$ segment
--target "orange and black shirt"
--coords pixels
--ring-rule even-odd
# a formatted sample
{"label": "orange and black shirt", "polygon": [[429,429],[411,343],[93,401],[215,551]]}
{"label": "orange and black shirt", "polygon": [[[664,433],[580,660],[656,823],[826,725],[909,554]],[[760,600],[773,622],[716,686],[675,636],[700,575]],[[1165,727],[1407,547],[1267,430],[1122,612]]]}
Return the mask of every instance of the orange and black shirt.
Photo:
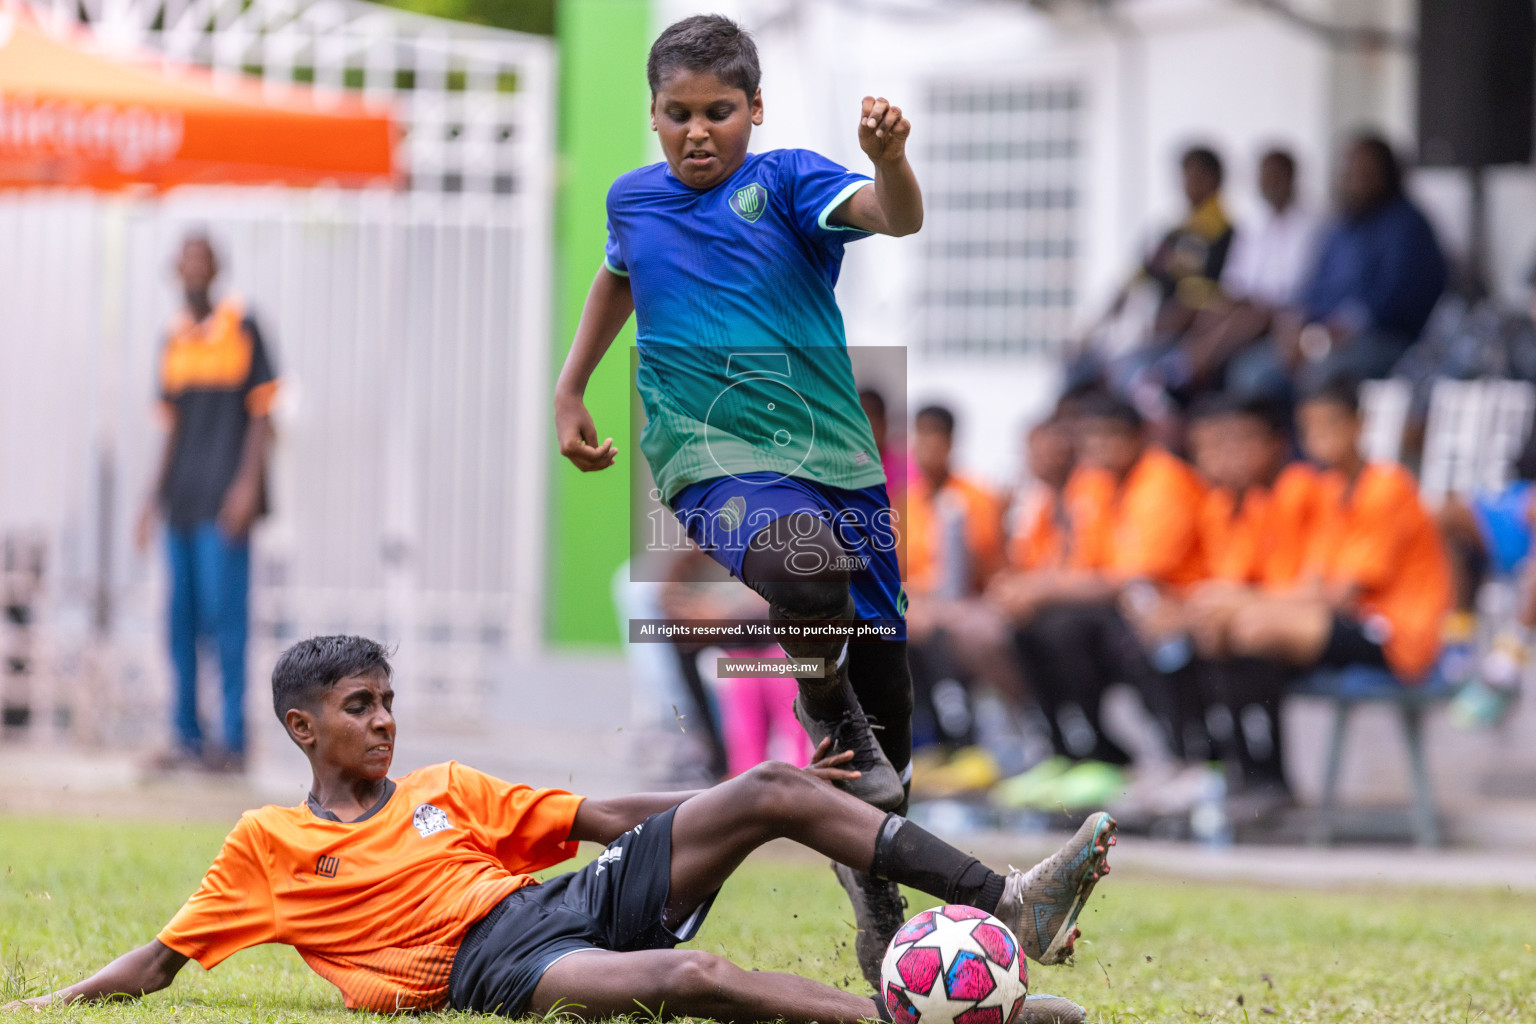
{"label": "orange and black shirt", "polygon": [[239,467],[250,418],[269,415],[277,388],[276,374],[258,327],[237,298],[223,299],[204,320],[196,321],[185,310],[172,320],[159,366],[159,396],[172,424],[173,442],[161,498],[166,518],[172,526],[187,527],[215,518]]}
{"label": "orange and black shirt", "polygon": [[294,946],[308,965],[340,990],[348,1007],[387,1012],[436,1009],[446,1005],[452,961],[468,928],[514,890],[536,882],[529,874],[573,857],[578,844],[569,838],[581,797],[561,791],[514,786],[452,761],[414,771],[395,781],[377,808],[356,822],[343,822],[322,816],[309,804],[285,808],[269,806],[245,814],[228,837],[197,891],[157,936],[160,942],[210,969],[237,951],[265,942]]}

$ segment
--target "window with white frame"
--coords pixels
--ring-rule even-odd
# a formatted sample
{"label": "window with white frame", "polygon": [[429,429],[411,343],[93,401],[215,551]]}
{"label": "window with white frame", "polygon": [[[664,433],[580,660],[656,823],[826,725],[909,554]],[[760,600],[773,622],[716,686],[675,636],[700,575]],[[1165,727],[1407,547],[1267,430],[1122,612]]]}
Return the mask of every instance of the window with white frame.
{"label": "window with white frame", "polygon": [[1068,337],[1077,300],[1084,106],[1082,86],[1072,81],[951,80],[934,83],[929,89],[922,171],[927,209],[919,297],[919,344],[932,355],[1018,354],[1057,351]]}

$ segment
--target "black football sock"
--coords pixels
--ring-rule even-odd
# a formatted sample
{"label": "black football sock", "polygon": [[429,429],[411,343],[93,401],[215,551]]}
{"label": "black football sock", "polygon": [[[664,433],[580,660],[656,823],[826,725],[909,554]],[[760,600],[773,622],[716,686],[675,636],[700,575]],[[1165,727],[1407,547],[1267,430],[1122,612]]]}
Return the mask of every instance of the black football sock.
{"label": "black football sock", "polygon": [[[908,662],[908,645],[905,640],[850,643],[848,650],[849,681],[862,709],[879,728],[875,731],[876,739],[887,758],[909,788],[912,750],[913,681]],[[904,814],[904,806],[897,811]]]}
{"label": "black football sock", "polygon": [[838,654],[834,669],[825,677],[797,677],[801,705],[811,717],[824,722],[832,722],[842,718],[857,702],[849,682],[846,655],[846,644]]}
{"label": "black football sock", "polygon": [[872,1001],[875,1006],[875,1016],[868,1019],[881,1021],[889,1024],[894,1020],[888,1008],[881,998],[873,998]]}
{"label": "black football sock", "polygon": [[896,814],[888,814],[879,830],[870,873],[876,877],[902,884],[942,899],[947,903],[967,905],[994,914],[1003,893],[1005,879],[978,861]]}

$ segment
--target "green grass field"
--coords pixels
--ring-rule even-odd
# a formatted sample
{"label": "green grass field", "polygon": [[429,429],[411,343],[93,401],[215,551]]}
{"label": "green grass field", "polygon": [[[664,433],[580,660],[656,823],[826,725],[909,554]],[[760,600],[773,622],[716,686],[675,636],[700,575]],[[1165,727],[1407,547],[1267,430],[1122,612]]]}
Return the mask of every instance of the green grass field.
{"label": "green grass field", "polygon": [[[1032,970],[1032,990],[1068,996],[1088,1005],[1093,1020],[1234,1022],[1299,1021],[1415,1022],[1536,1021],[1536,907],[1528,896],[1486,890],[1477,893],[1369,891],[1319,893],[1136,878],[1122,871],[1102,884],[1082,922],[1085,937],[1075,966]],[[192,890],[223,837],[220,826],[0,818],[0,1003],[82,976],[120,952],[148,940]],[[769,862],[751,863],[722,895],[696,946],[729,955],[748,967],[790,970],[842,985],[856,980],[847,907],[829,871],[811,865]],[[212,973],[189,964],[173,987],[140,1003],[52,1010],[45,1016],[90,1021],[362,1021],[367,1015],[345,1012],[337,992],[309,971],[291,950],[269,946],[240,953]],[[460,1019],[446,1013],[429,1021]]]}

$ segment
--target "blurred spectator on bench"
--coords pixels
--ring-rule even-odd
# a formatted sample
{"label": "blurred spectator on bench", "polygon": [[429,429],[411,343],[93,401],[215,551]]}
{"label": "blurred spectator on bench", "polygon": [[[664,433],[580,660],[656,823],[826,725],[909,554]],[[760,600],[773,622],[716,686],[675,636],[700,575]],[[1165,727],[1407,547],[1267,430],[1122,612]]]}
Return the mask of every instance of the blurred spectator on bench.
{"label": "blurred spectator on bench", "polygon": [[[1536,625],[1536,572],[1530,557],[1536,525],[1536,431],[1531,430],[1513,467],[1513,479],[1498,491],[1474,493],[1466,498],[1449,495],[1437,516],[1450,555],[1456,594],[1456,608],[1444,628],[1447,647],[1446,670],[1453,682],[1469,682],[1452,704],[1452,718],[1465,728],[1483,728],[1502,722],[1518,698],[1529,657],[1532,625]],[[1487,581],[1515,587],[1514,607],[1497,609],[1494,621],[1485,623],[1492,637],[1479,658],[1476,641],[1479,592]],[[1451,651],[1459,651],[1464,657],[1453,660]]]}
{"label": "blurred spectator on bench", "polygon": [[1278,311],[1297,305],[1317,261],[1322,224],[1297,197],[1297,162],[1288,150],[1276,148],[1265,153],[1259,162],[1258,189],[1265,207],[1256,225],[1243,224],[1236,234],[1222,274],[1220,295],[1202,311],[1183,340],[1159,366],[1159,382],[1183,404],[1191,404],[1199,395],[1222,387],[1227,364],[1236,353],[1269,335]]}
{"label": "blurred spectator on bench", "polygon": [[1183,620],[1198,654],[1197,671],[1208,708],[1217,711],[1212,729],[1220,756],[1228,767],[1229,789],[1244,794],[1252,809],[1271,809],[1290,802],[1289,788],[1283,770],[1281,700],[1294,671],[1272,660],[1232,655],[1227,637],[1230,618],[1245,603],[1266,594],[1283,594],[1297,587],[1317,520],[1317,473],[1309,463],[1292,461],[1288,411],[1275,399],[1212,396],[1194,413],[1197,425],[1191,432],[1194,463],[1210,485],[1200,513],[1201,544],[1206,556],[1207,579],[1191,590],[1183,605]]}
{"label": "blurred spectator on bench", "polygon": [[1010,507],[1007,554],[1007,572],[1024,573],[1064,569],[1068,562],[1071,542],[1071,519],[1067,503],[1066,488],[1076,463],[1075,449],[1070,430],[1064,418],[1058,414],[1031,427],[1026,436],[1027,478]]}
{"label": "blurred spectator on bench", "polygon": [[1298,670],[1359,665],[1388,669],[1407,686],[1419,683],[1434,666],[1440,649],[1442,623],[1453,602],[1451,573],[1438,525],[1420,500],[1415,479],[1399,464],[1365,463],[1359,453],[1360,420],[1355,382],[1339,378],[1315,388],[1297,408],[1302,447],[1321,471],[1317,480],[1313,524],[1299,584],[1289,593],[1260,593],[1231,611],[1220,646],[1230,657],[1270,659]]}
{"label": "blurred spectator on bench", "polygon": [[[1089,331],[1081,354],[1067,370],[1070,382],[1102,381],[1115,392],[1132,396],[1142,414],[1160,425],[1173,411],[1165,402],[1157,366],[1175,350],[1179,338],[1192,326],[1198,314],[1214,302],[1235,233],[1220,196],[1224,173],[1221,158],[1210,148],[1199,146],[1188,148],[1180,159],[1182,186],[1189,210],[1184,220],[1164,235],[1142,261],[1136,273],[1118,291],[1104,315]],[[1148,334],[1139,334],[1133,346],[1111,343],[1112,325],[1126,313],[1133,294],[1148,287],[1156,292],[1156,307]]]}
{"label": "blurred spectator on bench", "polygon": [[1432,226],[1404,191],[1402,168],[1388,141],[1367,133],[1353,140],[1347,150],[1338,186],[1340,214],[1325,236],[1319,258],[1298,306],[1275,317],[1270,338],[1233,358],[1228,371],[1228,386],[1240,393],[1292,394],[1292,379],[1303,392],[1344,374],[1357,380],[1385,377],[1422,332],[1448,281],[1447,265]]}
{"label": "blurred spectator on bench", "polygon": [[[1055,749],[1063,758],[1094,763],[1063,774],[1060,784],[1085,803],[1112,798],[1125,782],[1118,769],[1130,763],[1131,757],[1103,728],[1102,697],[1109,684],[1125,681],[1136,687],[1164,730],[1170,749],[1179,757],[1205,755],[1198,710],[1190,708],[1186,698],[1196,690],[1183,665],[1170,672],[1157,672],[1121,609],[1122,601],[1135,594],[1180,589],[1198,581],[1203,573],[1197,523],[1204,488],[1193,469],[1172,454],[1148,442],[1143,420],[1131,405],[1106,394],[1078,403],[1077,464],[1065,492],[1071,522],[1070,555],[1065,569],[1005,574],[989,589],[989,596],[1016,626],[1015,642],[1020,664],[1047,721]],[[1037,769],[1038,776],[1065,770],[1060,761]],[[1029,791],[1027,779],[1017,788]]]}
{"label": "blurred spectator on bench", "polygon": [[909,660],[913,676],[917,732],[940,749],[919,760],[913,778],[915,789],[982,788],[996,781],[999,771],[992,757],[976,745],[975,717],[968,691],[975,682],[984,680],[994,688],[1015,688],[1005,676],[1009,669],[1006,631],[1002,621],[978,596],[1004,560],[1003,511],[999,500],[985,487],[955,472],[952,462],[956,422],[953,414],[946,406],[929,405],[916,412],[912,437],[912,456],[916,473],[908,483],[903,555],[908,599]]}

